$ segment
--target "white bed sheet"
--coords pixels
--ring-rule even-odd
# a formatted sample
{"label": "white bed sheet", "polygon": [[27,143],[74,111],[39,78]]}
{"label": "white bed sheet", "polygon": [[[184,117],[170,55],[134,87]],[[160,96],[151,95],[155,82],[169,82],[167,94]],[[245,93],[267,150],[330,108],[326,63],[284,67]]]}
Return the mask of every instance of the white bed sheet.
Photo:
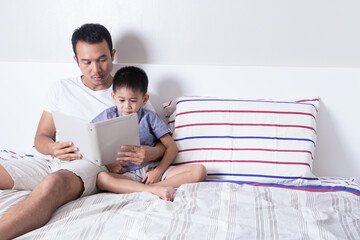
{"label": "white bed sheet", "polygon": [[[295,189],[282,186],[261,186],[257,184],[241,184],[222,182],[208,182],[182,185],[177,191],[174,202],[165,201],[149,193],[116,194],[110,193],[102,193],[78,199],[63,206],[56,211],[50,221],[43,227],[20,237],[17,239],[360,239],[360,187],[350,179],[322,179],[324,187],[318,186],[312,189],[307,187]],[[0,216],[13,204],[25,198],[29,191],[20,191],[7,190],[0,192]]]}

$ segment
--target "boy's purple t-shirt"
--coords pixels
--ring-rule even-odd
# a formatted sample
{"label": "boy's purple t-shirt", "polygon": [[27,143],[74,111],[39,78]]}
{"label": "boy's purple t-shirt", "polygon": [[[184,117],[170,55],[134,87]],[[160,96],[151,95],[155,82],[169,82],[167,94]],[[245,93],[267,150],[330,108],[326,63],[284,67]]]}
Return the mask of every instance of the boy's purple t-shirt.
{"label": "boy's purple t-shirt", "polygon": [[[166,134],[171,132],[170,130],[159,116],[154,112],[150,110],[142,108],[137,112],[139,120],[139,128],[140,144],[143,145],[154,146],[159,140],[162,136]],[[107,109],[102,112],[96,117],[91,121],[92,123],[99,122],[117,117],[122,116],[118,110],[116,106],[114,106]],[[137,165],[129,163],[123,166],[127,171],[132,171],[141,168],[152,162],[149,162],[143,165]]]}

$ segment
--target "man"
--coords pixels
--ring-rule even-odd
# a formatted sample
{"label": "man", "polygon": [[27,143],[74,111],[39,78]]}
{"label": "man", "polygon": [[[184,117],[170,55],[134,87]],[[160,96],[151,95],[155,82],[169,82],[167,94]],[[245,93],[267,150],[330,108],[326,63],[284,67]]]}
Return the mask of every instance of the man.
{"label": "man", "polygon": [[[79,77],[62,80],[56,83],[50,92],[44,111],[39,122],[35,138],[35,147],[40,153],[53,156],[53,158],[34,158],[0,163],[0,189],[33,190],[26,199],[11,207],[0,220],[0,239],[12,239],[42,226],[46,224],[56,209],[62,205],[79,197],[97,193],[96,182],[96,176],[102,169],[98,166],[88,161],[81,160],[81,155],[75,152],[79,149],[70,142],[56,142],[55,127],[51,112],[55,110],[76,116],[90,122],[99,112],[113,105],[110,92],[113,78],[110,73],[112,69],[115,51],[112,47],[112,42],[110,34],[106,28],[98,24],[85,24],[74,31],[72,38],[73,49],[75,54],[74,58],[83,74]],[[136,164],[143,164],[149,161],[158,159],[164,154],[164,148],[160,143],[153,148],[144,146],[138,147],[124,146],[125,149],[135,152],[120,152],[120,155],[126,155],[118,160],[126,161]]]}

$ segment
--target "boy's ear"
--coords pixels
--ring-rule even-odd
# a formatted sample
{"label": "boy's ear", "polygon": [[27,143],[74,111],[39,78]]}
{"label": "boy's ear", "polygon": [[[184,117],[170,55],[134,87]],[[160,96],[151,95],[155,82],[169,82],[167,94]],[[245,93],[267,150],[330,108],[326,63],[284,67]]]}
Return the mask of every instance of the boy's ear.
{"label": "boy's ear", "polygon": [[77,64],[79,64],[77,56],[73,56],[73,57]]}
{"label": "boy's ear", "polygon": [[143,98],[143,102],[142,105],[146,105],[147,101],[148,101],[150,96],[148,95],[150,94],[145,94]]}
{"label": "boy's ear", "polygon": [[114,103],[116,103],[116,101],[115,94],[112,90],[111,95]]}

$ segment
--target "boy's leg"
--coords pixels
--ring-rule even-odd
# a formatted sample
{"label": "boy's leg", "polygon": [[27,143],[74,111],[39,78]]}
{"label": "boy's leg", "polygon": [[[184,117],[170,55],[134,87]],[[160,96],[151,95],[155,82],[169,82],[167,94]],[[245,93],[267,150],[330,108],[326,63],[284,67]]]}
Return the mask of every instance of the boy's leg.
{"label": "boy's leg", "polygon": [[193,164],[195,165],[190,165],[178,166],[171,169],[169,171],[166,175],[164,180],[154,184],[152,185],[161,186],[171,186],[175,188],[179,187],[183,184],[188,183],[192,183],[204,181],[206,179],[207,173],[206,169],[203,165],[199,164]]}
{"label": "boy's leg", "polygon": [[104,172],[98,173],[97,181],[97,185],[99,189],[106,191],[117,193],[123,193],[144,192],[148,192],[156,195],[164,200],[172,201],[174,196],[174,188],[167,186],[162,186],[146,185],[142,183],[137,182],[126,176],[119,174]]}

